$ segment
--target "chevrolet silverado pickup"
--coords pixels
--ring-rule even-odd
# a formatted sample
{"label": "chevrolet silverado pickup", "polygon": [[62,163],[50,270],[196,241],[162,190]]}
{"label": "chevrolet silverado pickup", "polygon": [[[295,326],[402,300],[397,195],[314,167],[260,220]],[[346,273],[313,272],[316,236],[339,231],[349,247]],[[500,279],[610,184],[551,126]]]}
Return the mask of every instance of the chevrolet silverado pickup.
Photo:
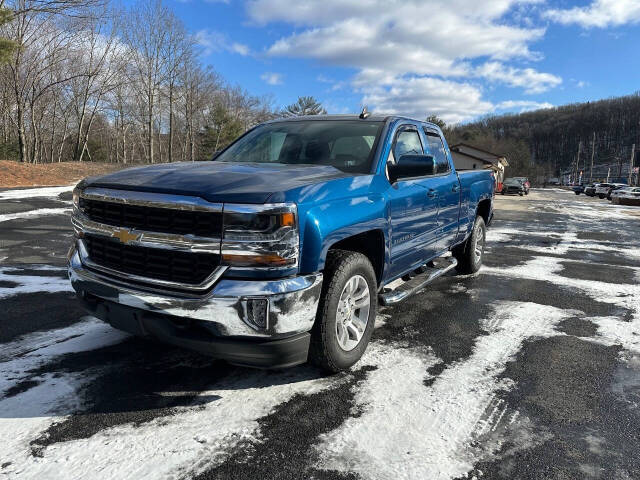
{"label": "chevrolet silverado pickup", "polygon": [[74,190],[72,221],[76,237],[69,253],[69,277],[79,299],[91,314],[124,331],[202,352],[238,365],[268,368],[285,367],[310,361],[332,372],[348,369],[362,357],[372,334],[378,304],[391,305],[418,291],[452,268],[465,275],[478,271],[483,258],[486,227],[492,219],[495,179],[491,170],[457,172],[444,136],[435,124],[394,116],[362,115],[289,118],[267,122],[248,131],[210,161],[153,165],[82,180]]}

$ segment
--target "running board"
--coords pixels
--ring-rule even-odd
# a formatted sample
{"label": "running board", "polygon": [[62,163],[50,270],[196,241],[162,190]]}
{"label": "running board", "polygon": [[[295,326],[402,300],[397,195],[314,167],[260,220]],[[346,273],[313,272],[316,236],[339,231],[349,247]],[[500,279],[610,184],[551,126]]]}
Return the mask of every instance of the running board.
{"label": "running board", "polygon": [[[425,271],[404,282],[395,288],[391,289],[383,288],[383,292],[379,296],[379,300],[382,305],[390,305],[395,304],[418,292],[427,285],[457,266],[458,262],[454,257],[447,257],[445,258],[439,258],[431,262],[429,266],[424,267]],[[444,264],[441,267],[434,265],[435,262]]]}

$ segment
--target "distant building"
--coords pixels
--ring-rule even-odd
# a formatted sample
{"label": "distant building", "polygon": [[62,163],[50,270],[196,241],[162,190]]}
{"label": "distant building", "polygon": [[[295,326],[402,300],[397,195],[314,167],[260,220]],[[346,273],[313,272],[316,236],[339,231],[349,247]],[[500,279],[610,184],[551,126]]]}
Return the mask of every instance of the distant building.
{"label": "distant building", "polygon": [[450,147],[452,154],[454,165],[457,170],[490,169],[494,170],[498,184],[503,184],[505,168],[509,165],[505,156],[500,154],[489,152],[465,143],[460,143]]}

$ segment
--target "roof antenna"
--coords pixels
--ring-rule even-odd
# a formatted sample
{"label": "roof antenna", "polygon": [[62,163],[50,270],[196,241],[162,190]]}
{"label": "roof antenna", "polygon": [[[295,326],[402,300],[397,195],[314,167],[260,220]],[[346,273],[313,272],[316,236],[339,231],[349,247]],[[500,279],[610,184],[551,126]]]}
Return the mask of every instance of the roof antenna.
{"label": "roof antenna", "polygon": [[360,119],[365,119],[369,117],[370,116],[370,112],[368,111],[367,106],[364,106],[359,116]]}

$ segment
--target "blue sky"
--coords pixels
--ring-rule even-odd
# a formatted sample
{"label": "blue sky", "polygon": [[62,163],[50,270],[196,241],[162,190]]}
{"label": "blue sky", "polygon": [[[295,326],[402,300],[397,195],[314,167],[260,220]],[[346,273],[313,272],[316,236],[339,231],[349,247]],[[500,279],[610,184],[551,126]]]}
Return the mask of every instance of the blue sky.
{"label": "blue sky", "polygon": [[316,1],[294,0],[165,0],[201,43],[203,62],[211,65],[230,83],[238,84],[255,95],[272,95],[276,106],[286,105],[302,95],[312,95],[322,101],[330,113],[357,112],[364,102],[373,111],[405,114],[421,118],[436,113],[449,122],[464,122],[486,114],[523,110],[630,94],[640,89],[640,0],[551,1],[537,0],[429,0],[423,1],[401,0],[330,0]]}

